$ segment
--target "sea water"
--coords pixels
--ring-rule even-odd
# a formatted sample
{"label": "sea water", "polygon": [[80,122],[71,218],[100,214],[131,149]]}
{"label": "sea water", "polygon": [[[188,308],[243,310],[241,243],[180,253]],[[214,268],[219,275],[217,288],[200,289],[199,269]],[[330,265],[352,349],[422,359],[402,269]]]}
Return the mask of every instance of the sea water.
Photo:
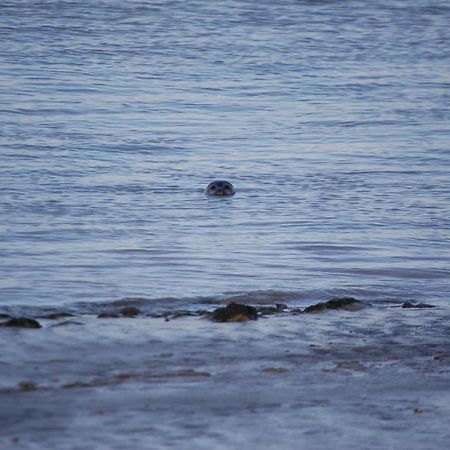
{"label": "sea water", "polygon": [[[244,295],[249,303],[263,299],[316,300],[348,295],[364,300],[409,299],[440,303],[448,302],[450,271],[450,107],[450,8],[446,0],[304,1],[229,0],[225,1],[61,0],[3,1],[0,6],[0,303],[3,307],[88,304],[136,297],[160,306],[174,299],[187,305],[205,297]],[[232,198],[207,198],[202,191],[216,177],[230,180],[238,193]]]}
{"label": "sea water", "polygon": [[[309,449],[313,450],[448,449],[450,406],[450,311],[449,307],[450,265],[450,7],[447,0],[223,0],[3,0],[0,4],[0,430],[0,449],[21,450],[131,449],[148,450]],[[242,323],[212,323],[206,311],[233,300],[254,305],[281,303],[275,314]],[[362,310],[302,313],[304,305],[350,295],[364,302]],[[217,178],[230,180],[237,190],[233,198],[210,198],[203,194],[208,183]],[[12,315],[38,319],[41,329],[18,329],[7,326]],[[118,317],[123,305],[139,307],[139,317]],[[404,301],[429,304],[426,308],[399,308]]]}

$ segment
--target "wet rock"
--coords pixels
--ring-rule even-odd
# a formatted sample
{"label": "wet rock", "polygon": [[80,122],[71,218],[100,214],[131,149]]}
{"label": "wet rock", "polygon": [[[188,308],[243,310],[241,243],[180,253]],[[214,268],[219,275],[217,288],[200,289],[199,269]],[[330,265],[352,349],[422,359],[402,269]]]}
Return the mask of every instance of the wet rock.
{"label": "wet rock", "polygon": [[126,306],[120,310],[120,314],[123,316],[128,317],[134,317],[140,314],[141,312],[139,308],[132,306]]}
{"label": "wet rock", "polygon": [[12,318],[8,321],[2,324],[2,326],[9,327],[28,328],[32,328],[36,329],[42,327],[39,322],[33,319],[23,317],[19,317],[17,318]]}
{"label": "wet rock", "polygon": [[53,328],[65,326],[72,325],[83,325],[83,323],[75,320],[68,320],[60,322],[59,322],[50,326]]}
{"label": "wet rock", "polygon": [[356,311],[364,308],[369,305],[362,302],[351,297],[344,297],[346,298],[335,299],[325,302],[318,303],[307,307],[302,311],[305,313],[318,312],[326,310],[338,310],[340,309],[350,311]]}
{"label": "wet rock", "polygon": [[211,313],[211,320],[218,322],[240,322],[250,320],[257,320],[257,309],[251,306],[241,304],[233,303],[229,303],[226,307],[222,307],[218,308]]}
{"label": "wet rock", "polygon": [[172,319],[191,316],[195,316],[199,315],[195,313],[195,312],[183,310],[178,310],[180,311],[176,311],[169,317]]}
{"label": "wet rock", "polygon": [[32,391],[37,390],[39,389],[37,385],[34,382],[30,381],[22,381],[24,382],[20,382],[18,386],[20,390],[25,391]]}
{"label": "wet rock", "polygon": [[88,381],[76,381],[69,383],[67,383],[61,386],[64,389],[88,388],[102,386],[108,384],[106,380],[103,380],[99,378]]}
{"label": "wet rock", "polygon": [[7,319],[11,317],[9,314],[4,313],[0,313],[0,319]]}
{"label": "wet rock", "polygon": [[424,303],[420,303],[414,304],[410,302],[407,301],[402,304],[402,308],[408,309],[411,308],[419,309],[426,308],[434,308],[437,306],[433,305]]}
{"label": "wet rock", "polygon": [[276,307],[279,310],[283,310],[288,309],[288,306],[286,304],[278,303],[277,302]]}
{"label": "wet rock", "polygon": [[54,320],[67,317],[73,317],[73,314],[66,312],[56,312],[58,313],[53,313],[46,316],[44,317],[48,319]]}
{"label": "wet rock", "polygon": [[262,315],[270,315],[283,313],[288,308],[287,305],[283,304],[276,304],[274,308],[274,306],[265,306],[257,308],[257,312]]}
{"label": "wet rock", "polygon": [[104,313],[99,313],[97,316],[97,318],[119,318],[120,316],[118,314],[109,312],[102,312]]}
{"label": "wet rock", "polygon": [[211,377],[210,373],[205,371],[201,371],[190,369],[186,369],[184,370],[180,370],[175,373],[174,376],[185,377]]}
{"label": "wet rock", "polygon": [[450,354],[446,354],[442,353],[444,354],[437,354],[433,356],[433,360],[441,361],[445,361],[449,359],[450,358]]}
{"label": "wet rock", "polygon": [[173,319],[177,319],[179,318],[191,316],[192,317],[202,315],[198,313],[199,312],[184,310],[177,310],[173,311],[166,311],[164,312],[147,314],[147,316],[149,316],[155,318],[162,318],[166,320],[167,322]]}
{"label": "wet rock", "polygon": [[268,367],[261,370],[265,373],[272,374],[284,373],[288,371],[288,368],[284,367]]}
{"label": "wet rock", "polygon": [[280,310],[276,308],[271,306],[266,306],[268,307],[261,307],[257,308],[257,312],[262,315],[269,315],[278,314],[283,311],[281,310],[280,312]]}

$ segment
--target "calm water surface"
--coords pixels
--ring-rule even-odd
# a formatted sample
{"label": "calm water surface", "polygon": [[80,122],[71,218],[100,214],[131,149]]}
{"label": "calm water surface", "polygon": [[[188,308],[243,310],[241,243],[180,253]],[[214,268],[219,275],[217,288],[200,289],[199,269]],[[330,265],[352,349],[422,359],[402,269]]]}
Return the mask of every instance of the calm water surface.
{"label": "calm water surface", "polygon": [[[222,1],[22,1],[6,0],[0,6],[0,305],[38,305],[107,301],[128,297],[189,299],[233,292],[294,292],[297,299],[320,299],[343,294],[371,300],[408,298],[438,302],[448,302],[450,279],[450,31],[450,7],[446,0],[391,1]],[[237,191],[235,198],[209,199],[201,191],[213,178],[230,179]]]}

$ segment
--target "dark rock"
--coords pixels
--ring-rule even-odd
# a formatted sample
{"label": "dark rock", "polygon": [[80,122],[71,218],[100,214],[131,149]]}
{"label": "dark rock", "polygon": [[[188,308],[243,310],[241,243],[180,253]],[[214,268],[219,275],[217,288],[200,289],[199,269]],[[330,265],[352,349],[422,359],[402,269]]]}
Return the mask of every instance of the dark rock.
{"label": "dark rock", "polygon": [[288,308],[288,306],[284,304],[279,303],[274,306],[265,306],[257,308],[258,313],[259,313],[263,315],[270,315],[284,313]]}
{"label": "dark rock", "polygon": [[346,298],[335,299],[325,302],[318,303],[313,305],[309,306],[303,310],[304,313],[317,312],[328,310],[336,310],[340,309],[350,311],[356,311],[364,308],[369,305],[362,302],[351,297],[344,297]]}
{"label": "dark rock", "polygon": [[141,312],[139,308],[132,306],[125,306],[127,307],[123,307],[120,311],[121,314],[126,317],[134,317],[140,314]]}
{"label": "dark rock", "polygon": [[272,306],[265,306],[263,307],[259,307],[257,308],[257,312],[262,315],[272,315],[280,312],[278,309]]}
{"label": "dark rock", "polygon": [[66,312],[60,312],[56,313],[53,313],[46,316],[45,318],[49,319],[54,320],[66,317],[73,317],[73,314]]}
{"label": "dark rock", "polygon": [[278,303],[277,302],[276,307],[279,311],[280,310],[288,309],[288,306],[286,304]]}
{"label": "dark rock", "polygon": [[20,382],[18,386],[22,391],[32,391],[37,390],[39,389],[37,385],[34,382],[30,381],[22,381],[24,382]]}
{"label": "dark rock", "polygon": [[170,318],[173,319],[190,316],[197,316],[197,314],[195,312],[183,310],[177,310],[179,311],[175,311],[171,314]]}
{"label": "dark rock", "polygon": [[11,317],[9,314],[4,313],[0,313],[0,319],[7,319]]}
{"label": "dark rock", "polygon": [[175,319],[186,317],[193,317],[209,315],[211,313],[206,310],[188,311],[190,310],[177,310],[173,311],[168,311],[156,313],[149,313],[145,315],[154,318],[163,318],[167,321]]}
{"label": "dark rock", "polygon": [[120,316],[118,314],[109,312],[102,312],[104,313],[99,313],[97,316],[97,318],[119,318]]}
{"label": "dark rock", "polygon": [[289,369],[285,367],[268,367],[261,370],[265,373],[272,374],[278,374],[287,372]]}
{"label": "dark rock", "polygon": [[257,311],[254,307],[246,305],[234,303],[229,303],[226,307],[222,307],[218,308],[211,313],[211,320],[218,322],[237,322],[249,320],[257,320]]}
{"label": "dark rock", "polygon": [[402,304],[402,308],[408,309],[409,308],[414,308],[418,309],[427,308],[434,308],[437,306],[433,305],[424,303],[420,303],[414,304],[410,302],[405,302]]}
{"label": "dark rock", "polygon": [[19,317],[17,318],[12,318],[8,321],[2,324],[4,326],[9,327],[30,328],[35,328],[33,329],[41,328],[41,325],[36,320],[23,317]]}
{"label": "dark rock", "polygon": [[53,328],[60,327],[70,325],[83,325],[83,323],[78,321],[72,320],[64,320],[66,321],[59,322],[50,326]]}
{"label": "dark rock", "polygon": [[268,315],[279,314],[284,312],[282,308],[275,307],[271,306],[263,306],[265,307],[261,307],[257,308],[257,312],[260,314],[264,315]]}

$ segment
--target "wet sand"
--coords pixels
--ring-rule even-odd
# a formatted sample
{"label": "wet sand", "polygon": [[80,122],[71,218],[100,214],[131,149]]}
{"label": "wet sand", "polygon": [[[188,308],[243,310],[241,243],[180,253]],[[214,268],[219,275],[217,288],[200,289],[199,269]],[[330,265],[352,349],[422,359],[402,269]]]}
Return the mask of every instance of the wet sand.
{"label": "wet sand", "polygon": [[243,449],[447,449],[450,438],[450,310],[442,307],[430,309],[403,309],[397,306],[378,306],[357,311],[327,311],[311,314],[278,314],[238,323],[215,323],[203,317],[182,317],[172,320],[142,316],[99,319],[94,315],[41,319],[42,329],[0,328],[2,347],[0,359],[0,448],[9,449]]}

